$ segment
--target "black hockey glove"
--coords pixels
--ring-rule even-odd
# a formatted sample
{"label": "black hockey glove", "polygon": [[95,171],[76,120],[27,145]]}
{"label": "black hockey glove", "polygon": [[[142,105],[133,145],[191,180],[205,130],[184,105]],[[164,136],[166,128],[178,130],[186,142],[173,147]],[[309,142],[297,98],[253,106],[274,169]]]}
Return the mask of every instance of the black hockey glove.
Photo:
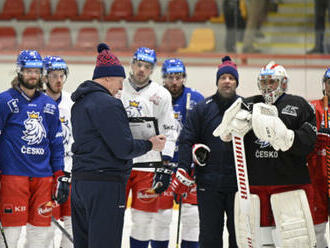
{"label": "black hockey glove", "polygon": [[153,180],[153,184],[152,186],[155,192],[159,194],[160,194],[166,191],[170,184],[173,171],[173,168],[172,164],[163,164],[163,166],[155,169],[155,172]]}
{"label": "black hockey glove", "polygon": [[53,200],[55,200],[58,204],[62,204],[66,202],[69,196],[70,191],[70,187],[71,181],[70,173],[64,172],[62,171],[58,171],[54,173],[54,185],[52,195]]}
{"label": "black hockey glove", "polygon": [[207,161],[209,157],[210,152],[210,148],[207,146],[203,144],[194,144],[192,148],[192,155],[194,163],[200,166],[205,166]]}

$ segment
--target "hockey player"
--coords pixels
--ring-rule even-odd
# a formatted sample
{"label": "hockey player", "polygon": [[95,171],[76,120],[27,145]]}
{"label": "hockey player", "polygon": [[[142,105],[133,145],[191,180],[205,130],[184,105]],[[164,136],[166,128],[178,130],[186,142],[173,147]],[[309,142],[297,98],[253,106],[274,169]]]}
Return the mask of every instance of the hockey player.
{"label": "hockey player", "polygon": [[[161,157],[158,152],[150,152],[143,156],[133,159],[133,169],[127,187],[127,197],[131,189],[132,195],[132,203],[131,207],[132,221],[132,225],[130,237],[130,248],[147,248],[150,240],[164,240],[157,231],[152,229],[152,223],[154,220],[154,215],[159,209],[159,194],[165,191],[168,187],[171,179],[172,169],[169,163],[173,156],[175,147],[175,142],[177,137],[170,93],[164,88],[150,79],[152,73],[157,60],[155,51],[145,47],[140,47],[135,52],[131,64],[131,71],[128,79],[124,81],[121,95],[121,99],[129,117],[144,120],[153,119],[160,132],[166,136],[167,140]],[[171,211],[169,211],[167,216],[163,215],[163,218],[170,221],[171,217]],[[133,136],[144,135],[132,130]],[[153,248],[160,247],[157,242],[153,244]],[[149,190],[153,187],[153,191]]]}
{"label": "hockey player", "polygon": [[308,166],[314,191],[314,206],[313,210],[317,247],[322,248],[328,247],[327,240],[325,236],[326,232],[326,225],[328,221],[328,196],[327,161],[327,150],[330,146],[330,130],[329,125],[330,123],[328,109],[328,100],[330,96],[330,69],[328,68],[325,72],[322,81],[322,85],[324,97],[321,99],[311,101],[315,109],[316,115],[317,131],[318,129],[317,140],[313,152],[308,157]]}
{"label": "hockey player", "polygon": [[[186,70],[185,66],[181,60],[176,58],[172,58],[164,61],[162,68],[162,75],[164,87],[168,89],[172,96],[172,103],[177,126],[177,131],[179,134],[184,124],[188,110],[191,110],[196,104],[204,99],[204,98],[199,92],[184,85],[186,78]],[[182,201],[182,208],[181,221],[182,225],[181,244],[181,248],[194,248],[199,247],[198,239],[199,233],[199,220],[197,204],[196,184],[193,188]],[[173,205],[173,196],[169,188],[167,191],[162,194],[160,201],[160,209],[155,216],[155,229],[157,229],[157,233],[162,233],[162,247],[169,247],[166,245],[169,241],[169,230],[171,219],[162,217],[165,212],[172,211]],[[177,146],[173,158],[171,161],[176,169],[178,160],[178,150]],[[160,241],[153,240],[152,244]]]}
{"label": "hockey player", "polygon": [[[55,56],[48,56],[43,59],[44,81],[46,84],[46,94],[51,97],[58,104],[60,119],[62,126],[63,141],[65,152],[64,163],[65,161],[64,169],[64,173],[70,178],[72,166],[72,156],[71,147],[73,143],[71,120],[71,108],[73,104],[69,93],[63,91],[63,87],[68,75],[69,71],[67,64],[61,57]],[[69,199],[64,203],[60,205],[57,204],[53,209],[53,216],[57,219],[63,219],[64,227],[72,237],[71,209],[70,196]],[[72,242],[64,236],[62,236],[60,247],[63,248],[72,248],[73,246]],[[50,233],[51,237],[51,243],[54,243],[55,226],[52,222],[52,228]]]}
{"label": "hockey player", "polygon": [[166,140],[164,135],[151,136],[148,140],[134,139],[130,130],[127,114],[120,100],[115,97],[122,86],[125,75],[124,68],[118,59],[110,50],[106,44],[102,43],[97,46],[98,53],[97,60],[92,79],[82,83],[72,95],[73,103],[71,117],[74,142],[72,146],[73,157],[71,203],[74,247],[105,248],[121,248],[121,244],[125,207],[125,190],[127,181],[131,171],[132,158],[139,156],[151,150],[160,151],[164,148]]}
{"label": "hockey player", "polygon": [[199,243],[201,248],[219,247],[223,247],[223,242],[222,238],[224,226],[224,216],[226,213],[227,219],[227,227],[229,234],[229,247],[233,248],[237,247],[236,242],[234,224],[234,197],[237,190],[236,178],[232,146],[226,144],[212,135],[214,129],[218,126],[222,119],[225,111],[238,97],[236,94],[236,89],[239,83],[239,76],[236,65],[228,55],[222,59],[223,63],[218,66],[216,77],[217,92],[212,96],[199,103],[191,110],[178,139],[179,148],[178,155],[179,160],[177,173],[171,184],[171,188],[176,194],[180,195],[190,190],[193,185],[194,181],[191,175],[191,164],[193,160],[192,151],[193,145],[197,143],[202,143],[209,147],[210,151],[209,158],[205,166],[196,166],[195,171],[197,190],[197,195],[200,225]]}
{"label": "hockey player", "polygon": [[[28,247],[35,248],[45,248],[52,210],[52,198],[59,203],[66,202],[68,195],[68,187],[66,187],[65,176],[63,172],[64,161],[63,160],[64,154],[61,124],[59,118],[59,111],[55,101],[36,89],[40,86],[43,65],[41,55],[36,50],[24,50],[17,56],[17,76],[13,81],[14,87],[0,94],[0,107],[1,111],[0,122],[0,149],[3,153],[0,157],[0,168],[2,173],[0,194],[1,220],[9,247],[17,247],[22,227],[26,225],[27,241]],[[0,247],[5,247],[2,239]]]}
{"label": "hockey player", "polygon": [[[215,130],[214,135],[219,136],[224,141],[231,141],[233,131],[243,136],[249,129],[252,118],[252,130],[245,135],[244,141],[250,194],[246,193],[244,197],[249,198],[250,216],[246,218],[240,214],[243,205],[238,197],[235,203],[235,224],[237,241],[240,247],[247,247],[247,243],[252,243],[253,247],[261,247],[268,240],[275,242],[276,247],[294,247],[307,248],[316,247],[315,236],[311,214],[313,194],[308,168],[306,164],[306,156],[312,151],[316,138],[316,124],[314,111],[309,103],[301,97],[285,93],[288,86],[288,77],[284,67],[271,61],[261,69],[258,78],[258,87],[262,94],[246,99],[247,102],[253,104],[253,112],[251,117],[246,110],[241,109],[241,99],[237,100],[226,112],[220,126]],[[245,177],[246,172],[241,165],[239,177]],[[239,189],[245,191],[244,182],[240,180]],[[241,155],[239,155],[238,164],[243,164]],[[265,235],[270,228],[273,235]],[[250,240],[246,239],[249,235]]]}

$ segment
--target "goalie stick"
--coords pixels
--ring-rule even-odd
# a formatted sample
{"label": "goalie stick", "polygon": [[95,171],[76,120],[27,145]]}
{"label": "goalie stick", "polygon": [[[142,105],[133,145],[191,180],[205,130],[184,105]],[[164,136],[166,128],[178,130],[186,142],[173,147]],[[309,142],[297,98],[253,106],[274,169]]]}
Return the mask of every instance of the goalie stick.
{"label": "goalie stick", "polygon": [[66,228],[63,228],[59,222],[58,222],[52,215],[51,220],[61,231],[66,238],[68,238],[73,244],[73,239],[71,235],[67,232],[68,231],[64,229]]}
{"label": "goalie stick", "polygon": [[235,165],[237,181],[239,197],[239,202],[241,211],[246,219],[247,227],[247,233],[246,242],[243,248],[254,248],[253,243],[250,220],[250,191],[249,187],[247,167],[246,162],[244,142],[244,136],[238,134],[234,132],[232,135],[232,140],[234,153]]}

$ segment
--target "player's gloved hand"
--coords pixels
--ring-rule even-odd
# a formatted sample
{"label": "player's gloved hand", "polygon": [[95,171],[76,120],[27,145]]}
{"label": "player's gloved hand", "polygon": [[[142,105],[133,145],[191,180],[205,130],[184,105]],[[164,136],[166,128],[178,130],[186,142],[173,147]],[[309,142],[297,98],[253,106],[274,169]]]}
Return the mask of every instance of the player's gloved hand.
{"label": "player's gloved hand", "polygon": [[228,142],[232,140],[232,135],[230,135],[234,132],[240,135],[244,136],[251,128],[252,127],[251,122],[251,114],[249,111],[241,109],[242,98],[238,98],[225,112],[222,121],[218,127],[214,130],[213,134],[215,137],[220,136],[220,139],[225,142]]}
{"label": "player's gloved hand", "polygon": [[192,148],[192,156],[194,163],[200,166],[205,166],[207,161],[209,157],[210,152],[210,148],[207,146],[203,144],[194,144]]}
{"label": "player's gloved hand", "polygon": [[64,172],[60,170],[54,173],[54,184],[52,193],[52,197],[58,204],[62,204],[66,202],[69,196],[70,191],[70,187],[71,181],[70,173]]}
{"label": "player's gloved hand", "polygon": [[175,194],[178,195],[175,197],[179,197],[186,193],[190,192],[190,191],[193,187],[195,182],[194,182],[193,178],[184,170],[185,169],[179,168],[176,173],[175,177],[172,182],[170,186],[170,190]]}
{"label": "player's gloved hand", "polygon": [[155,173],[154,175],[152,188],[154,189],[155,193],[161,194],[162,193],[166,191],[170,184],[173,171],[173,167],[172,164],[163,164],[163,166],[155,169]]}
{"label": "player's gloved hand", "polygon": [[258,103],[253,106],[252,123],[252,127],[255,134],[258,138],[271,144],[275,150],[279,150],[286,151],[292,146],[294,139],[294,131],[287,128],[283,122],[278,116],[278,113],[276,107],[272,105],[268,105],[263,103]]}

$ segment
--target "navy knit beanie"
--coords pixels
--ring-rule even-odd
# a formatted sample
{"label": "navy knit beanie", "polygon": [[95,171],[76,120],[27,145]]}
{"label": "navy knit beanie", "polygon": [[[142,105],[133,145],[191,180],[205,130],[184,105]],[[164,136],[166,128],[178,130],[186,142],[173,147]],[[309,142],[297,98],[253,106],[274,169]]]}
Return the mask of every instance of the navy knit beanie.
{"label": "navy knit beanie", "polygon": [[235,77],[238,87],[239,81],[239,77],[236,64],[233,62],[229,56],[226,56],[222,58],[222,64],[219,64],[218,66],[218,70],[216,76],[216,85],[218,85],[218,81],[221,75],[222,75],[227,73],[232,75]]}
{"label": "navy knit beanie", "polygon": [[115,55],[110,52],[110,50],[109,46],[104,43],[100,43],[97,47],[98,54],[96,64],[93,75],[93,80],[98,78],[107,77],[122,77],[126,78],[124,67],[121,64],[119,60]]}

